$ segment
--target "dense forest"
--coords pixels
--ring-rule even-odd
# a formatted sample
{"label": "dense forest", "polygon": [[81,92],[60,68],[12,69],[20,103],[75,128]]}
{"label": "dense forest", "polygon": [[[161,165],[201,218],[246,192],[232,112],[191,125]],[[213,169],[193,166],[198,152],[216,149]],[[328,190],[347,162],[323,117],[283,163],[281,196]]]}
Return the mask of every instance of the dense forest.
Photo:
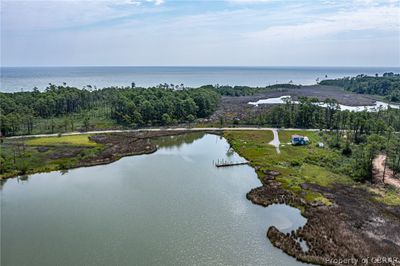
{"label": "dense forest", "polygon": [[358,180],[370,180],[372,176],[372,161],[378,153],[383,152],[387,154],[389,158],[388,162],[390,167],[396,174],[400,173],[400,109],[395,109],[381,110],[377,112],[369,112],[365,111],[361,112],[341,111],[337,102],[331,99],[326,99],[327,108],[316,105],[317,99],[303,97],[299,99],[298,105],[288,100],[286,104],[273,106],[270,110],[251,119],[246,123],[271,126],[281,128],[309,128],[325,130],[329,130],[325,135],[328,144],[332,149],[336,149],[341,156],[333,158],[305,158],[308,160],[316,160],[335,171],[351,175]]}
{"label": "dense forest", "polygon": [[197,89],[178,90],[155,88],[149,89],[119,89],[111,98],[111,117],[117,121],[117,122],[133,126],[142,125],[168,125],[186,121],[191,123],[197,118],[203,118],[207,117],[213,113],[218,105],[219,101],[219,95],[213,90],[201,88]]}
{"label": "dense forest", "polygon": [[9,93],[0,93],[0,113],[1,133],[6,136],[10,135],[40,133],[52,133],[79,130],[89,130],[94,123],[99,124],[99,118],[106,128],[118,126],[133,128],[138,127],[158,125],[175,125],[179,123],[192,122],[199,118],[205,118],[211,115],[216,109],[220,101],[220,96],[238,96],[251,95],[269,90],[287,88],[297,88],[297,85],[287,84],[279,84],[265,87],[229,86],[209,85],[198,88],[186,88],[182,86],[176,87],[162,84],[156,87],[149,88],[129,87],[122,88],[114,87],[99,89],[92,89],[89,85],[82,89],[64,85],[60,86],[49,84],[45,91],[41,92],[36,87],[33,91]]}
{"label": "dense forest", "polygon": [[[130,127],[175,124],[179,122],[191,122],[198,118],[204,118],[214,112],[218,105],[220,96],[215,90],[206,88],[192,89],[177,89],[156,87],[146,89],[140,88],[107,88],[99,90],[78,89],[71,87],[50,85],[45,91],[41,92],[36,89],[30,92],[0,93],[0,99],[1,103],[0,110],[1,131],[2,135],[12,135],[20,133],[31,134],[39,122],[47,121],[46,126],[52,132],[60,131],[64,126],[64,131],[77,129],[74,126],[74,120],[79,119],[83,120],[81,129],[90,129],[90,114],[94,112],[114,121],[118,124]],[[62,116],[62,121],[56,120]]]}
{"label": "dense forest", "polygon": [[400,102],[400,74],[395,74],[391,72],[389,73],[385,73],[381,76],[375,75],[376,76],[359,75],[355,77],[349,77],[338,79],[328,80],[324,80],[319,83],[321,85],[329,85],[342,87],[350,91],[362,94],[368,94],[384,96],[387,100],[395,102]]}

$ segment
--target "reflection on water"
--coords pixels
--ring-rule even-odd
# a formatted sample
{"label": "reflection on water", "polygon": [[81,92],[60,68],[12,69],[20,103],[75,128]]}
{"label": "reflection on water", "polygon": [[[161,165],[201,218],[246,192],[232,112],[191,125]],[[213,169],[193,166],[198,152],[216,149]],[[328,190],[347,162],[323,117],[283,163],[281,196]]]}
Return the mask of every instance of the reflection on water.
{"label": "reflection on water", "polygon": [[181,146],[190,144],[204,136],[204,133],[198,132],[193,132],[195,133],[177,135],[158,138],[152,140],[152,142],[156,144],[159,148],[172,148],[170,149],[180,148]]}
{"label": "reflection on water", "polygon": [[27,181],[12,178],[6,182],[1,192],[2,204],[1,265],[203,265],[296,265],[301,264],[272,246],[265,235],[268,227],[274,225],[283,231],[288,232],[303,225],[305,221],[298,210],[285,205],[275,205],[265,208],[253,204],[244,196],[251,188],[261,185],[254,170],[248,166],[217,168],[212,165],[212,160],[227,159],[227,150],[232,161],[244,160],[229,149],[229,144],[221,136],[194,134],[163,138],[157,141],[161,148],[153,154],[127,157],[111,164],[70,170],[66,173],[55,172],[31,175]]}
{"label": "reflection on water", "polygon": [[2,189],[5,184],[7,180],[8,179],[1,179],[0,182],[0,190],[2,190]]}
{"label": "reflection on water", "polygon": [[27,181],[29,179],[29,175],[23,175],[16,178],[20,181]]}
{"label": "reflection on water", "polygon": [[226,153],[226,157],[229,158],[233,157],[235,153],[234,149],[230,147],[227,151]]}

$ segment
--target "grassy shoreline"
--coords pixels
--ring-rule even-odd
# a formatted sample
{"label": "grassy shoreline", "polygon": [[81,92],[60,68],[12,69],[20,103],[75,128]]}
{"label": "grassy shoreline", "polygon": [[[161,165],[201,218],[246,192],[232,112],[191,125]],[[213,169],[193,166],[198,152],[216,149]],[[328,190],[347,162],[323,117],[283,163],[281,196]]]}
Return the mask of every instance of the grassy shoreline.
{"label": "grassy shoreline", "polygon": [[158,148],[150,140],[157,137],[176,135],[188,133],[185,131],[157,131],[155,132],[140,132],[97,134],[72,135],[68,136],[52,137],[43,137],[16,139],[6,139],[1,145],[1,150],[2,158],[7,158],[1,164],[0,180],[31,174],[71,169],[111,163],[116,161],[123,157],[135,155],[147,154],[155,152]]}
{"label": "grassy shoreline", "polygon": [[[284,234],[273,226],[267,229],[267,236],[273,245],[299,260],[305,262],[326,265],[330,265],[328,260],[353,257],[357,258],[386,255],[395,257],[400,246],[400,242],[396,241],[400,238],[400,192],[390,189],[369,184],[362,184],[355,181],[350,177],[336,172],[330,164],[330,159],[334,160],[338,155],[335,151],[328,148],[323,149],[316,147],[315,142],[324,140],[322,135],[316,132],[288,131],[280,131],[279,135],[283,144],[280,149],[281,153],[277,154],[274,147],[268,144],[272,139],[271,134],[259,132],[225,132],[224,136],[239,155],[243,156],[254,167],[263,186],[251,190],[247,195],[248,199],[254,203],[265,207],[275,203],[287,204],[300,209],[303,216],[307,218],[306,226],[293,231],[289,234]],[[302,134],[310,137],[312,144],[305,146],[294,146],[286,144],[289,140],[291,134]],[[387,224],[386,228],[374,222],[376,218]],[[300,242],[306,243],[308,251],[302,249]],[[371,237],[379,234],[379,238]]]}

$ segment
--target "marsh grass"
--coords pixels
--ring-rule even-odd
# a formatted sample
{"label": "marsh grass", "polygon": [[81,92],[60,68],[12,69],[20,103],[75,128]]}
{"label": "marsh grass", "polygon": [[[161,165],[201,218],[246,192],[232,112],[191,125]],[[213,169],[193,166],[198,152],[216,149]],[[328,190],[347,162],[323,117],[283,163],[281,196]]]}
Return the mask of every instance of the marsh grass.
{"label": "marsh grass", "polygon": [[[41,172],[47,172],[72,168],[78,166],[80,161],[93,157],[100,153],[105,145],[98,144],[89,140],[89,135],[75,135],[73,136],[50,137],[38,138],[34,138],[23,140],[7,140],[1,144],[0,151],[1,158],[0,171],[0,179],[23,174],[31,174]],[[46,148],[46,150],[40,152],[40,148]]]}
{"label": "marsh grass", "polygon": [[373,198],[373,200],[384,203],[384,204],[396,206],[394,205],[400,205],[400,198],[398,193],[399,193],[396,189],[396,188],[390,186],[386,189],[382,188],[375,188],[363,187],[374,194]]}
{"label": "marsh grass", "polygon": [[73,135],[71,136],[49,137],[47,137],[33,138],[26,141],[26,145],[37,146],[49,146],[62,145],[83,146],[96,146],[100,145],[94,142],[90,141],[89,136],[91,135]]}
{"label": "marsh grass", "polygon": [[[278,154],[273,146],[268,144],[273,138],[272,132],[268,131],[259,131],[243,132],[227,131],[225,136],[237,152],[251,162],[252,166],[257,167],[259,177],[263,177],[263,170],[276,170],[282,174],[275,179],[281,183],[284,188],[298,194],[302,192],[305,200],[309,202],[318,201],[328,205],[332,203],[321,194],[308,190],[303,190],[300,185],[306,183],[316,184],[323,186],[330,186],[335,183],[348,184],[353,184],[354,182],[350,177],[336,173],[329,169],[332,163],[338,155],[336,152],[327,148],[323,149],[319,148],[314,145],[317,141],[322,141],[322,137],[318,132],[302,131],[279,131],[279,137],[282,144],[280,149],[282,153]],[[302,146],[293,146],[286,143],[290,142],[292,134],[299,134],[309,137],[311,141],[310,145]]]}

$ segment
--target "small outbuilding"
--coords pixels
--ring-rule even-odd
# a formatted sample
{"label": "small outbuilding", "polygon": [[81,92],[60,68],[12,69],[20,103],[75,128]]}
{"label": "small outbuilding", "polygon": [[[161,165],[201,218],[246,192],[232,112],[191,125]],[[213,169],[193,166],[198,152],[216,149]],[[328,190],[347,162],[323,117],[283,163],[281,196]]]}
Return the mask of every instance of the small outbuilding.
{"label": "small outbuilding", "polygon": [[310,141],[308,137],[299,135],[292,135],[292,139],[291,141],[292,145],[305,145],[309,144]]}

